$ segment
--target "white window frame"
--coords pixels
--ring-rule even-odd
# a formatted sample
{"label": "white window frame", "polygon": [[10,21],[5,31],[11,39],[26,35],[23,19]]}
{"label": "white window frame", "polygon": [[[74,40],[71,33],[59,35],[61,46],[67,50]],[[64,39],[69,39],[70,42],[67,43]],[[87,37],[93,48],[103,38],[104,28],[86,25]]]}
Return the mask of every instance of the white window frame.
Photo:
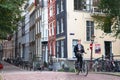
{"label": "white window frame", "polygon": [[[90,41],[92,35],[94,35],[94,22],[92,21],[87,20],[86,23],[86,41]],[[89,23],[90,24],[87,23],[88,21]],[[87,38],[88,36],[89,38],[90,39]],[[93,34],[92,32],[93,30]],[[93,23],[93,24],[92,25],[92,23]],[[89,30],[89,31],[88,32],[88,30]]]}

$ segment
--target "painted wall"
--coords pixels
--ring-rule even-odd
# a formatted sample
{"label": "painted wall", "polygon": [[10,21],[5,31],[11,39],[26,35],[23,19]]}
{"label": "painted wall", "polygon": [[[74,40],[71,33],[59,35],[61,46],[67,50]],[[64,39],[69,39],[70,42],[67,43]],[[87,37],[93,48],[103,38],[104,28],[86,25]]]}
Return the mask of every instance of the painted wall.
{"label": "painted wall", "polygon": [[[86,59],[90,59],[91,52],[89,48],[90,43],[91,43],[90,41],[86,41],[86,21],[89,20],[93,21],[93,20],[90,15],[90,13],[81,11],[75,11],[74,9],[74,0],[68,1],[70,0],[67,0],[67,42],[68,54],[68,58],[72,58],[72,40],[75,39],[80,39],[82,40],[82,44],[83,44],[87,53],[87,54],[84,55]],[[95,39],[94,44],[100,44],[101,49],[101,53],[99,54],[95,54],[95,48],[94,50],[95,46],[93,49],[93,58],[102,57],[100,56],[105,55],[105,52],[104,41],[111,41],[112,43],[112,53],[114,53],[114,55],[119,55],[120,49],[117,48],[119,47],[115,47],[120,44],[120,40],[116,40],[115,42],[115,38],[113,38],[109,35],[113,35],[111,34],[102,36],[103,34],[104,33],[100,30],[95,30],[94,35],[96,36]],[[70,33],[74,33],[74,35],[70,35]],[[99,37],[104,37],[102,38]],[[71,6],[72,4],[73,6]]]}

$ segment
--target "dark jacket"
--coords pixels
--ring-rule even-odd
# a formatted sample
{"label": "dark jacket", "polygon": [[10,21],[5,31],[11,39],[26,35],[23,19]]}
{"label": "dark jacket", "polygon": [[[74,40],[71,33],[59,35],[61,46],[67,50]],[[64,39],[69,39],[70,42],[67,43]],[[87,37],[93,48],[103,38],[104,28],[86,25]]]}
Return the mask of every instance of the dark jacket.
{"label": "dark jacket", "polygon": [[[77,55],[78,49],[78,43],[74,48],[74,52],[76,57],[78,57],[78,53]],[[81,43],[81,48],[80,53],[84,53],[85,52],[84,49],[83,45]]]}

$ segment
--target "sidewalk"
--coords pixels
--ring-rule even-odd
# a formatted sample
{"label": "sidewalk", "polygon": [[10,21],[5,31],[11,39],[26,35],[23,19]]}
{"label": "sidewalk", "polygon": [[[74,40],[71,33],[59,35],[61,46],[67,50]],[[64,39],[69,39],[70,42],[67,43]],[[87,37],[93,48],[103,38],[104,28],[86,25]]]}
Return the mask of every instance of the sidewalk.
{"label": "sidewalk", "polygon": [[94,72],[92,73],[100,74],[104,74],[108,75],[119,76],[120,78],[120,72]]}

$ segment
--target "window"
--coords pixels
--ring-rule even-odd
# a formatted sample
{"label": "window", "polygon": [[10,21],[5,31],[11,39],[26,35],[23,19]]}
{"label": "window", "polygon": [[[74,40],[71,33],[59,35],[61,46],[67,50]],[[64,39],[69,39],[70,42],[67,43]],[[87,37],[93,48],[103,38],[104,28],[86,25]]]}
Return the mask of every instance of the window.
{"label": "window", "polygon": [[59,4],[57,4],[57,14],[59,14]]}
{"label": "window", "polygon": [[59,21],[57,21],[57,34],[59,34]]}
{"label": "window", "polygon": [[92,7],[92,0],[74,0],[74,10],[79,10],[90,11]]}
{"label": "window", "polygon": [[52,55],[52,48],[51,43],[49,47],[50,47],[50,55]]}
{"label": "window", "polygon": [[82,0],[74,0],[74,10],[81,10],[82,6],[81,8],[82,2]]}
{"label": "window", "polygon": [[92,21],[86,21],[86,40],[89,41],[91,40],[91,37],[94,33],[94,22]]}
{"label": "window", "polygon": [[61,33],[65,32],[64,31],[63,26],[63,18],[61,18]]}
{"label": "window", "polygon": [[104,27],[104,32],[107,33],[111,33],[111,25]]}
{"label": "window", "polygon": [[61,13],[63,10],[63,0],[61,0]]}
{"label": "window", "polygon": [[48,29],[46,29],[46,33],[45,35],[47,38],[48,34]]}
{"label": "window", "polygon": [[72,43],[72,47],[73,53],[72,51],[72,56],[75,57],[74,49],[75,45],[77,45],[78,40],[77,39],[73,39]]}
{"label": "window", "polygon": [[83,9],[87,11],[90,11],[92,6],[92,1],[90,0],[84,0],[84,5],[83,3],[84,7]]}
{"label": "window", "polygon": [[100,0],[93,0],[93,6],[98,6],[98,5],[100,2]]}
{"label": "window", "polygon": [[36,35],[37,33],[37,27],[38,25],[37,22],[35,26],[36,30]]}
{"label": "window", "polygon": [[64,42],[65,41],[61,40],[61,58],[64,58]]}
{"label": "window", "polygon": [[51,36],[51,28],[49,24],[49,36]]}
{"label": "window", "polygon": [[53,7],[51,6],[49,10],[50,10],[50,18],[53,14]]}
{"label": "window", "polygon": [[54,35],[54,24],[52,22],[52,35]]}
{"label": "window", "polygon": [[58,58],[59,48],[59,42],[57,40],[56,44],[57,50],[57,56]]}
{"label": "window", "polygon": [[53,0],[50,0],[50,4],[52,1]]}
{"label": "window", "polygon": [[37,30],[39,34],[40,30],[39,32],[40,28],[40,22],[38,22],[38,30]]}

